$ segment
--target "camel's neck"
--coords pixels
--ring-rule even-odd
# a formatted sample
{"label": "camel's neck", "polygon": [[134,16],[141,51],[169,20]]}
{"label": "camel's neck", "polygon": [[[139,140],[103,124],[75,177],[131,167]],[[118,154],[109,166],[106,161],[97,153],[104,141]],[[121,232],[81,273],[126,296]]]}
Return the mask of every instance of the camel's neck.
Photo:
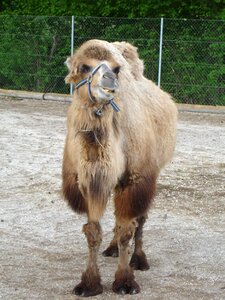
{"label": "camel's neck", "polygon": [[116,112],[110,104],[106,104],[92,103],[87,99],[83,99],[83,101],[79,103],[75,100],[73,104],[75,113],[74,116],[74,123],[76,131],[84,133],[88,138],[91,142],[95,137],[99,140],[106,140],[111,133],[117,136],[119,133],[119,128],[120,118],[121,112]]}
{"label": "camel's neck", "polygon": [[119,138],[120,130],[120,112],[116,113],[111,107],[107,107],[103,112],[101,116],[96,116],[93,111],[93,106],[85,107],[87,106],[81,107],[76,106],[73,111],[72,116],[71,122],[75,131],[75,135],[81,139],[81,146],[87,150],[88,156],[90,160],[96,160],[102,151],[107,148],[111,145],[111,140],[116,140]]}

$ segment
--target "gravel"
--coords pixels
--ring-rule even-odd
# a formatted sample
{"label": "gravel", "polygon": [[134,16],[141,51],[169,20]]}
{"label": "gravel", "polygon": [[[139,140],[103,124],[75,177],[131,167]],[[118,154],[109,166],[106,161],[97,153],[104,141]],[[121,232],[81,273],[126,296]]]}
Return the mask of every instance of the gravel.
{"label": "gravel", "polygon": [[[79,283],[81,272],[85,269],[87,253],[86,241],[82,232],[82,226],[86,221],[85,217],[74,214],[61,198],[61,166],[66,127],[66,111],[69,104],[53,101],[18,100],[1,97],[0,102],[1,177],[0,202],[0,234],[1,238],[0,249],[0,295],[4,300],[25,299],[79,299],[70,293],[75,284]],[[104,290],[103,294],[92,298],[97,299],[158,299],[162,300],[187,299],[225,299],[225,115],[220,114],[181,112],[179,117],[176,153],[170,165],[162,172],[158,182],[158,190],[154,205],[150,212],[144,231],[144,247],[151,266],[146,272],[136,271],[136,279],[141,288],[141,293],[134,296],[116,296],[111,289],[117,265],[117,259],[104,257],[99,253],[99,264]],[[111,238],[114,221],[112,204],[110,202],[101,222],[104,235],[101,252],[106,248]]]}

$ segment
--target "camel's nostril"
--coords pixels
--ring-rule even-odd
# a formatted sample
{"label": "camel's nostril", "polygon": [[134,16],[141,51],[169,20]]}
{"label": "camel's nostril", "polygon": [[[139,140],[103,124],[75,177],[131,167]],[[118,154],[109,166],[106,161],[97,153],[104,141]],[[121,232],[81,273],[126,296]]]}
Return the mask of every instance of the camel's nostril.
{"label": "camel's nostril", "polygon": [[103,78],[107,79],[111,79],[112,80],[116,79],[116,75],[114,73],[110,72],[107,72],[103,74]]}
{"label": "camel's nostril", "polygon": [[118,88],[118,84],[117,79],[113,73],[109,72],[105,72],[102,76],[102,77],[100,85],[103,90],[108,93],[115,93],[115,92]]}

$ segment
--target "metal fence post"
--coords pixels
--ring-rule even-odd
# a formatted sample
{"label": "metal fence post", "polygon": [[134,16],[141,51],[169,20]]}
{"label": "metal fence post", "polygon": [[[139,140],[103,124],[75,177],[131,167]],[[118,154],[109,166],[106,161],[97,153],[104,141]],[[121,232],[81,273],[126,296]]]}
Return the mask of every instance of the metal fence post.
{"label": "metal fence post", "polygon": [[162,58],[162,52],[163,36],[163,23],[164,19],[162,18],[161,17],[160,28],[160,38],[159,53],[159,57],[158,72],[158,87],[160,87],[161,81],[161,74]]}
{"label": "metal fence post", "polygon": [[[74,51],[74,16],[72,16],[71,19],[71,56],[73,55]],[[70,95],[74,94],[73,93],[73,84],[70,84]]]}

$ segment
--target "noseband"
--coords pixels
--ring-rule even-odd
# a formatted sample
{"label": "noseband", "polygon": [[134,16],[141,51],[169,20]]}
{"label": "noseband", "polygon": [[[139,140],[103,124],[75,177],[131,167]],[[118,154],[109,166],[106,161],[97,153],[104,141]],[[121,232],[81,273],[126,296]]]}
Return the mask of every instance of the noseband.
{"label": "noseband", "polygon": [[[100,68],[100,67],[104,65],[105,64],[100,64],[96,66],[89,75],[88,77],[80,81],[75,85],[75,89],[77,89],[82,86],[82,85],[87,84],[88,90],[88,96],[91,102],[93,103],[97,102],[93,99],[91,92],[91,85],[92,79],[93,77]],[[114,97],[113,97],[105,104],[111,104],[115,112],[119,112],[120,110],[116,103],[114,101]],[[101,116],[102,112],[102,109],[97,109],[99,110],[95,111],[96,115]]]}

